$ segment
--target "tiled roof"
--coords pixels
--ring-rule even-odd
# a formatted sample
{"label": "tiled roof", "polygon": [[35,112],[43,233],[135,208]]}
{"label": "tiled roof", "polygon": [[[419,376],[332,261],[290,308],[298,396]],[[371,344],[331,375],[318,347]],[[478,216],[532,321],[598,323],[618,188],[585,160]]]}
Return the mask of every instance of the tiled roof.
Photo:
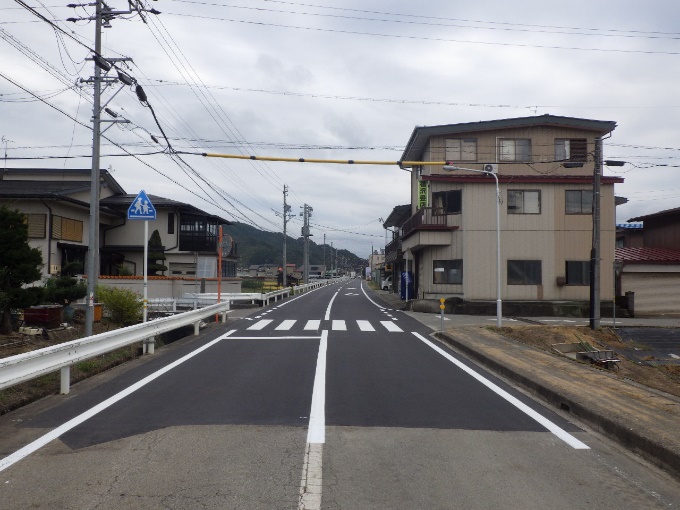
{"label": "tiled roof", "polygon": [[24,196],[29,197],[51,195],[66,195],[72,193],[89,190],[91,183],[83,181],[46,181],[32,180],[28,181],[22,180],[2,180],[0,183],[0,195],[9,196]]}
{"label": "tiled roof", "polygon": [[615,250],[615,260],[628,264],[680,264],[680,250],[661,248],[641,247],[643,248],[619,248],[618,246]]}

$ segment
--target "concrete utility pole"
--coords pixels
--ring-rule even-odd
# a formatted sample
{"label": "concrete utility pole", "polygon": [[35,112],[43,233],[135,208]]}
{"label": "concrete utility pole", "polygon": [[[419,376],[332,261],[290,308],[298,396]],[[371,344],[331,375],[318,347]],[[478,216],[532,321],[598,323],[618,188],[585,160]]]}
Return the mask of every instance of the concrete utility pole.
{"label": "concrete utility pole", "polygon": [[596,138],[595,141],[593,188],[593,204],[592,219],[593,223],[591,256],[590,267],[590,328],[594,330],[599,329],[601,312],[600,307],[600,217],[601,194],[600,192],[601,184],[602,162],[602,138]]}
{"label": "concrete utility pole", "polygon": [[311,206],[304,204],[303,213],[300,213],[303,217],[302,237],[304,238],[303,249],[304,247],[303,262],[303,277],[304,283],[309,283],[309,237],[311,237],[309,225],[309,219],[313,210]]}
{"label": "concrete utility pole", "polygon": [[[323,247],[323,262],[324,272],[326,272],[325,250],[326,246],[326,235],[324,232]],[[324,274],[323,276],[325,277],[326,275]]]}
{"label": "concrete utility pole", "polygon": [[290,214],[291,206],[287,205],[288,186],[284,184],[283,195],[284,198],[283,205],[283,265],[282,269],[283,273],[282,278],[282,283],[283,287],[287,287],[287,222],[291,216]]}
{"label": "concrete utility pole", "polygon": [[[101,126],[102,122],[110,123],[109,127],[115,123],[130,123],[127,119],[121,118],[102,121],[101,113],[111,99],[125,86],[133,85],[134,80],[118,69],[118,77],[108,77],[104,75],[114,67],[114,63],[132,60],[128,58],[106,58],[101,57],[102,41],[102,26],[110,27],[110,22],[116,15],[130,15],[134,10],[140,14],[144,11],[159,14],[154,9],[146,10],[138,3],[129,3],[129,9],[125,11],[113,11],[101,0],[95,0],[91,5],[95,7],[95,17],[77,18],[70,18],[66,20],[74,22],[86,20],[95,21],[95,41],[94,54],[91,59],[94,63],[94,76],[89,79],[80,81],[93,84],[93,138],[90,189],[90,210],[88,232],[88,250],[86,263],[87,283],[87,303],[85,317],[85,336],[93,335],[94,311],[94,296],[99,274],[99,226],[100,170],[100,141],[102,133]],[[122,81],[123,85],[104,105],[101,104],[102,82],[111,84]],[[71,7],[78,7],[74,3]]]}

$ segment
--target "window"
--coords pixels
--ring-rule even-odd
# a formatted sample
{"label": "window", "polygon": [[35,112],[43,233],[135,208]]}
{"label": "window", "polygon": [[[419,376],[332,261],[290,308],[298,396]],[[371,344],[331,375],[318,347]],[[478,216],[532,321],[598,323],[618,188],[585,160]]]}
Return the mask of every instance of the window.
{"label": "window", "polygon": [[167,233],[170,234],[174,234],[175,228],[175,214],[173,213],[168,213],[168,218]]}
{"label": "window", "polygon": [[567,285],[579,285],[584,286],[590,284],[590,261],[566,261],[566,281]]}
{"label": "window", "polygon": [[541,285],[542,279],[541,260],[507,260],[507,281],[508,285]]}
{"label": "window", "polygon": [[457,260],[433,260],[433,284],[462,284],[463,276],[463,262],[461,258]]}
{"label": "window", "polygon": [[593,204],[592,200],[593,196],[592,190],[565,190],[565,201],[566,205],[565,210],[566,214],[592,214]]}
{"label": "window", "polygon": [[180,218],[179,233],[179,251],[217,252],[218,230],[218,225],[216,220],[210,217],[189,215],[182,214]]}
{"label": "window", "polygon": [[24,216],[28,231],[28,238],[39,238],[44,239],[46,236],[46,214],[25,214]]}
{"label": "window", "polygon": [[527,162],[531,161],[531,139],[499,139],[498,144],[498,160],[502,162]]}
{"label": "window", "polygon": [[460,214],[462,210],[462,190],[452,190],[450,191],[432,193],[433,201],[433,213],[437,215],[452,214]]}
{"label": "window", "polygon": [[445,161],[477,161],[477,139],[445,139]]}
{"label": "window", "polygon": [[508,214],[540,214],[541,210],[541,198],[540,191],[508,190],[508,204],[507,208]]}
{"label": "window", "polygon": [[52,238],[54,239],[77,242],[83,242],[83,222],[81,221],[54,215],[52,218]]}
{"label": "window", "polygon": [[586,162],[587,158],[587,139],[555,139],[554,146],[555,144],[555,161],[563,161]]}

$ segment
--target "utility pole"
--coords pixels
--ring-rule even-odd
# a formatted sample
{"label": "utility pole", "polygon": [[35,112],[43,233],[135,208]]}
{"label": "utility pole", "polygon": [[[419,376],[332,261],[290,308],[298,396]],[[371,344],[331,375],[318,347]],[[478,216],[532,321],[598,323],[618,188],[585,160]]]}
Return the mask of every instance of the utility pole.
{"label": "utility pole", "polygon": [[[91,175],[90,202],[90,213],[87,264],[87,302],[85,318],[85,336],[92,336],[94,319],[94,294],[99,274],[99,233],[100,159],[100,117],[101,109],[100,105],[101,87],[101,68],[95,59],[93,83],[94,87],[93,118],[93,141]],[[99,58],[101,54],[102,6],[102,0],[95,0],[95,56]]]}
{"label": "utility pole", "polygon": [[[128,1],[128,11],[114,11],[107,6],[103,0],[95,0],[89,5],[95,7],[95,13],[94,17],[76,18],[67,18],[67,21],[75,22],[84,20],[95,21],[95,42],[94,53],[91,59],[94,63],[94,75],[89,79],[80,81],[93,84],[93,133],[92,156],[90,187],[90,212],[88,234],[88,250],[86,263],[87,287],[85,322],[85,336],[93,335],[94,311],[94,296],[99,274],[99,209],[100,187],[100,141],[102,133],[101,126],[102,122],[110,123],[109,128],[115,123],[130,123],[125,118],[102,121],[101,113],[108,103],[123,87],[132,85],[134,81],[131,77],[118,69],[118,78],[104,76],[115,66],[115,62],[124,62],[132,59],[126,58],[105,58],[101,56],[102,44],[102,27],[110,27],[110,21],[118,15],[129,15],[136,11],[145,22],[142,12],[149,12],[153,14],[160,14],[154,9],[145,9],[139,1]],[[111,84],[122,81],[123,85],[104,105],[101,104],[102,82]],[[76,8],[80,5],[70,4],[69,7]]]}
{"label": "utility pole", "polygon": [[[326,244],[326,235],[324,232],[323,247],[323,262],[324,272],[326,272],[325,252]],[[325,277],[326,275],[324,274],[323,276]]]}
{"label": "utility pole", "polygon": [[593,205],[592,218],[593,224],[590,269],[590,327],[592,330],[599,329],[601,312],[600,307],[600,217],[601,194],[600,192],[601,184],[602,162],[602,138],[595,138],[593,189]]}
{"label": "utility pole", "polygon": [[311,206],[304,204],[303,213],[300,213],[303,218],[302,237],[304,238],[303,249],[304,250],[303,257],[303,277],[304,283],[309,283],[309,237],[311,237],[309,225],[309,219],[313,210]]}
{"label": "utility pole", "polygon": [[288,186],[284,184],[283,195],[284,198],[283,205],[283,266],[282,283],[283,287],[287,287],[287,221],[291,216],[290,214],[291,206],[287,205]]}

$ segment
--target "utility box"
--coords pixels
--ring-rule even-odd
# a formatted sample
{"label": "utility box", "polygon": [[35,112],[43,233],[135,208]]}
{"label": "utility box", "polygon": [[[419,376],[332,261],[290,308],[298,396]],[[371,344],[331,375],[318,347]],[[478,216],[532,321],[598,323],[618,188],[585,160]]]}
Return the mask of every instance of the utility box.
{"label": "utility box", "polygon": [[42,306],[36,306],[24,309],[24,320],[26,325],[40,326],[49,329],[54,329],[59,327],[62,321],[62,305],[44,305]]}

